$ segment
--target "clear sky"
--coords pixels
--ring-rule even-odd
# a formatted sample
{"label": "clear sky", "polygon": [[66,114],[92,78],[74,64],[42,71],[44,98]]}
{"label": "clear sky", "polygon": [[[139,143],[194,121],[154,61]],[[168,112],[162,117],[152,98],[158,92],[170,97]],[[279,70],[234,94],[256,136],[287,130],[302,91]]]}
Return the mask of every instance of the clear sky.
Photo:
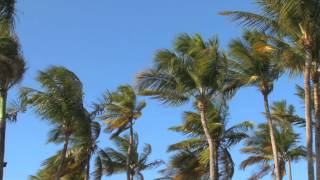
{"label": "clear sky", "polygon": [[[230,22],[228,18],[219,16],[218,12],[224,10],[254,10],[250,0],[97,0],[18,0],[18,6],[16,29],[18,33],[27,62],[28,70],[23,81],[17,88],[21,86],[38,87],[34,79],[38,71],[53,65],[63,65],[76,73],[83,82],[85,90],[85,103],[88,108],[106,89],[113,90],[119,85],[128,83],[133,84],[135,75],[140,71],[151,66],[153,57],[156,50],[162,48],[171,48],[174,38],[181,33],[199,33],[207,38],[218,35],[222,46],[226,48],[230,39],[239,37],[241,30],[236,23]],[[5,180],[25,180],[39,169],[43,161],[62,147],[46,143],[47,133],[49,128],[47,123],[30,111],[20,116],[17,124],[9,124],[7,134],[6,160],[8,164],[5,173]],[[188,105],[178,108],[168,108],[153,100],[147,99],[148,106],[143,113],[143,117],[137,122],[135,129],[140,135],[141,144],[148,143],[153,145],[153,153],[151,159],[160,159],[167,160],[170,155],[166,151],[168,145],[176,142],[182,138],[180,135],[167,131],[169,127],[180,123],[183,110],[191,109]],[[255,88],[247,88],[239,91],[230,103],[230,110],[229,125],[246,120],[252,120],[258,122],[264,122],[262,114],[263,108],[262,97]],[[285,77],[278,81],[271,96],[271,101],[285,99],[290,103],[295,104],[299,113],[303,115],[302,105],[294,95],[294,87],[297,82],[301,84],[301,80],[289,80]],[[239,163],[246,157],[239,153],[240,144],[232,150],[232,155],[236,164],[235,180],[246,180],[254,169],[250,168],[246,171],[239,170]],[[305,179],[307,171],[305,162],[293,165],[293,174],[296,179]],[[149,180],[159,177],[158,170],[145,171],[145,179]],[[107,137],[103,136],[100,141],[103,148],[111,145]],[[125,178],[124,174],[105,178],[112,180],[120,180]],[[10,93],[11,100],[16,95],[16,89]],[[269,176],[264,179],[271,179]]]}

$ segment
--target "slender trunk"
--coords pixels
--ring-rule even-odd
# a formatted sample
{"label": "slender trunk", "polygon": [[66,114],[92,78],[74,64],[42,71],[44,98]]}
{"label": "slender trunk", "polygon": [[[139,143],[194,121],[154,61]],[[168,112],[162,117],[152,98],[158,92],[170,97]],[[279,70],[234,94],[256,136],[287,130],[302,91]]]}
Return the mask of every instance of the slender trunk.
{"label": "slender trunk", "polygon": [[55,180],[60,180],[61,177],[63,173],[64,167],[66,156],[66,155],[68,148],[69,141],[70,135],[69,133],[65,133],[64,144],[63,151],[62,149],[61,155],[60,166],[59,164],[58,169],[56,175]]}
{"label": "slender trunk", "polygon": [[278,154],[276,144],[276,139],[274,133],[273,124],[270,112],[268,99],[268,95],[265,93],[263,93],[264,99],[265,112],[267,117],[269,129],[270,136],[272,149],[274,162],[275,168],[275,172],[276,180],[281,180],[280,165],[279,167]]}
{"label": "slender trunk", "polygon": [[314,175],[313,156],[313,145],[312,128],[311,109],[311,94],[310,75],[312,59],[312,49],[310,48],[306,48],[306,57],[304,71],[304,81],[305,101],[305,111],[306,131],[306,144],[307,148],[308,174],[308,180],[314,180]]}
{"label": "slender trunk", "polygon": [[[313,77],[313,89],[314,101],[315,119],[315,151],[316,159],[316,179],[319,180],[320,180],[320,116],[319,97],[319,79],[317,74],[315,74]],[[316,73],[318,72],[314,72]]]}
{"label": "slender trunk", "polygon": [[214,141],[210,133],[209,128],[207,124],[206,117],[206,104],[204,100],[199,100],[198,103],[198,108],[200,113],[202,126],[207,140],[209,146],[209,150],[210,168],[210,180],[218,180],[218,168],[217,156],[218,152],[216,151],[217,147],[216,147],[217,145]]}
{"label": "slender trunk", "polygon": [[289,180],[292,180],[292,176],[291,165],[291,160],[290,159],[287,161],[288,165],[288,176]]}
{"label": "slender trunk", "polygon": [[[89,180],[90,178],[90,166],[91,154],[89,154],[87,160],[86,171],[86,175],[85,180]],[[90,151],[89,153],[91,153]]]}
{"label": "slender trunk", "polygon": [[6,126],[6,100],[7,96],[5,92],[0,92],[0,180],[3,180],[3,175],[5,164],[4,160],[5,148],[5,144]]}
{"label": "slender trunk", "polygon": [[132,159],[133,147],[134,139],[133,124],[131,120],[130,125],[130,138],[128,151],[127,166],[127,179],[129,180],[133,180],[133,176],[132,167],[131,168],[132,164]]}

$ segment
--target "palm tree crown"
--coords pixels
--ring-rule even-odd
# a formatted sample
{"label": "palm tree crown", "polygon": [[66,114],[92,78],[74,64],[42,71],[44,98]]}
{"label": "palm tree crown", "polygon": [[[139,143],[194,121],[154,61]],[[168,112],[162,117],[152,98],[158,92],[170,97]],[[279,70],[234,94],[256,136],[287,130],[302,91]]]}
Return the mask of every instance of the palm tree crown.
{"label": "palm tree crown", "polygon": [[31,106],[40,117],[48,121],[53,127],[49,133],[48,142],[63,143],[64,145],[63,150],[58,154],[61,154],[60,161],[60,165],[55,170],[56,172],[55,179],[58,180],[62,177],[67,157],[68,146],[73,139],[76,131],[79,130],[80,125],[86,120],[85,115],[85,111],[83,105],[83,93],[82,84],[78,77],[74,73],[63,67],[52,67],[44,71],[39,72],[37,79],[40,84],[41,84],[42,90],[37,90],[29,88],[22,88],[20,97],[22,102],[25,106]]}
{"label": "palm tree crown", "polygon": [[127,85],[123,85],[118,87],[117,91],[107,95],[105,100],[100,106],[103,110],[103,114],[101,118],[105,121],[106,125],[107,125],[106,130],[113,133],[112,136],[113,137],[117,136],[126,130],[129,129],[134,120],[136,120],[141,116],[142,112],[146,105],[145,101],[138,102],[136,94],[134,90],[131,86]]}
{"label": "palm tree crown", "polygon": [[[182,125],[170,128],[170,130],[189,136],[189,138],[169,146],[168,151],[171,152],[177,152],[172,157],[168,166],[163,172],[167,176],[169,176],[176,180],[189,179],[199,179],[207,178],[209,170],[208,168],[209,162],[208,153],[209,151],[207,142],[205,138],[204,132],[201,126],[200,114],[195,112],[188,111],[184,112]],[[234,172],[234,163],[229,151],[231,147],[235,145],[248,136],[247,131],[252,128],[252,124],[247,121],[228,128],[226,128],[226,108],[216,107],[211,105],[207,112],[208,124],[209,128],[214,140],[218,142],[219,146],[218,156],[219,166],[219,177],[223,179],[231,179]]]}
{"label": "palm tree crown", "polygon": [[[117,173],[125,173],[127,170],[127,164],[128,155],[129,157],[128,151],[130,144],[130,135],[125,135],[122,137],[118,136],[118,137],[113,138],[113,143],[114,142],[117,148],[118,149],[108,148],[104,150],[106,154],[107,159],[104,159],[105,166],[106,168],[104,172],[108,175],[111,175]],[[152,149],[150,144],[146,144],[143,149],[143,152],[139,154],[138,149],[139,139],[137,134],[135,134],[134,137],[132,161],[134,176],[139,179],[143,180],[144,178],[142,171],[150,169],[156,168],[162,164],[163,164],[163,160],[156,160],[149,162],[149,157],[152,152]]]}
{"label": "palm tree crown", "polygon": [[213,38],[205,42],[202,37],[198,34],[191,36],[182,33],[176,40],[174,50],[163,49],[157,52],[154,62],[154,68],[141,72],[137,77],[138,86],[142,94],[150,95],[161,100],[162,101],[171,105],[179,105],[184,103],[192,97],[197,99],[202,97],[209,98],[209,99],[220,90],[224,86],[227,64],[227,60],[223,52],[220,50],[217,38]]}

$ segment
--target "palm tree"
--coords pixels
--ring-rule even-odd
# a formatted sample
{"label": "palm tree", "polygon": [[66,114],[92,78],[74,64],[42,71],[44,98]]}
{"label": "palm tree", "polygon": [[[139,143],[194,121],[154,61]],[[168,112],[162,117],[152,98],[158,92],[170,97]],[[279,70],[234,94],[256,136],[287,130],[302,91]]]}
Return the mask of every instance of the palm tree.
{"label": "palm tree", "polygon": [[[100,156],[103,156],[103,150],[100,149],[98,145],[98,139],[100,135],[101,128],[100,124],[96,121],[95,120],[97,116],[96,112],[89,113],[86,109],[84,113],[84,118],[85,118],[78,128],[75,132],[73,146],[69,149],[73,150],[77,150],[72,152],[75,152],[69,154],[74,154],[73,166],[75,167],[79,167],[79,172],[83,173],[84,180],[89,180],[91,175],[90,170],[91,165],[90,167],[92,156],[99,160]],[[100,169],[104,166],[100,165],[100,166],[96,165],[95,170]],[[95,177],[96,180],[102,179],[100,178],[96,176]]]}
{"label": "palm tree", "polygon": [[14,38],[7,35],[0,35],[0,180],[4,179],[3,178],[4,159],[5,149],[5,145],[6,123],[6,110],[8,91],[16,84],[21,80],[25,71],[25,62],[21,54],[21,53],[18,41]]}
{"label": "palm tree", "polygon": [[198,34],[191,36],[182,33],[176,40],[174,50],[170,50],[166,49],[158,51],[155,57],[154,64],[154,68],[141,72],[137,77],[137,82],[140,93],[144,95],[148,95],[158,99],[167,104],[174,106],[185,104],[189,99],[196,101],[198,111],[201,116],[200,120],[209,146],[210,172],[210,180],[218,180],[218,165],[216,160],[218,147],[213,138],[210,132],[206,115],[207,107],[211,101],[218,101],[223,88],[226,88],[227,84],[227,61],[224,53],[220,50],[217,38],[213,38],[205,42],[202,37]]}
{"label": "palm tree", "polygon": [[[249,154],[250,156],[240,164],[241,169],[245,169],[249,166],[253,166],[258,167],[258,171],[249,178],[252,180],[260,179],[264,176],[273,171],[274,163],[272,166],[272,149],[270,141],[269,130],[268,125],[262,124],[257,127],[259,128],[253,133],[253,135],[246,139],[245,143],[245,147],[241,149],[242,153]],[[299,140],[298,134],[294,133],[292,129],[287,129],[286,125],[285,127],[278,126],[274,128],[275,130],[275,136],[277,140],[277,146],[279,155],[280,175],[281,180],[286,173],[286,163],[288,170],[288,176],[290,180],[292,180],[291,167],[291,163],[305,157],[306,153],[305,148],[301,146],[298,146]]]}
{"label": "palm tree", "polygon": [[271,115],[275,122],[281,129],[282,133],[287,137],[286,141],[283,139],[280,141],[283,142],[280,146],[284,152],[289,151],[285,153],[282,153],[282,157],[287,161],[288,169],[288,176],[290,180],[292,180],[291,165],[291,161],[294,160],[298,160],[306,156],[305,148],[301,146],[297,146],[298,140],[299,140],[299,136],[298,135],[294,133],[293,126],[291,125],[300,125],[298,126],[304,125],[305,127],[305,120],[297,115],[295,113],[295,109],[293,105],[287,105],[286,100],[281,100],[283,101],[274,102],[271,108]]}
{"label": "palm tree", "polygon": [[[190,179],[199,179],[207,178],[208,174],[209,157],[208,154],[208,144],[205,138],[204,132],[201,126],[200,115],[199,113],[187,111],[188,112],[184,112],[182,125],[170,128],[170,130],[189,136],[189,138],[169,146],[168,151],[177,153],[172,157],[168,166],[163,172],[168,177],[170,177],[175,180]],[[208,125],[213,138],[218,145],[218,157],[214,157],[217,159],[219,167],[219,178],[224,179],[232,179],[234,171],[234,163],[229,151],[231,147],[239,143],[239,142],[247,137],[247,132],[253,125],[248,121],[226,128],[226,108],[215,107],[210,105],[206,114],[208,121]]]}
{"label": "palm tree", "polygon": [[58,153],[59,157],[59,162],[54,171],[54,179],[58,180],[62,177],[65,166],[67,153],[70,142],[79,126],[83,121],[83,114],[84,110],[83,105],[83,93],[81,81],[78,78],[74,73],[63,67],[58,67],[54,66],[49,68],[45,71],[40,71],[37,80],[41,85],[42,89],[41,90],[37,90],[29,88],[22,88],[21,95],[22,103],[26,106],[31,106],[40,117],[46,120],[52,125],[52,129],[49,133],[49,137],[48,142],[63,143],[63,147],[62,151]]}
{"label": "palm tree", "polygon": [[21,80],[25,71],[25,62],[22,56],[18,40],[15,37],[13,29],[14,28],[15,12],[15,0],[5,0],[0,3],[0,180],[4,179],[3,178],[3,169],[6,163],[4,162],[5,148],[6,122],[6,109],[8,92],[10,88],[11,88]]}
{"label": "palm tree", "polygon": [[128,153],[129,155],[127,161],[127,179],[132,180],[133,178],[132,160],[134,136],[133,129],[134,121],[141,117],[142,111],[147,104],[143,101],[138,102],[137,97],[134,90],[131,86],[127,85],[123,85],[118,87],[117,91],[107,95],[110,95],[104,97],[108,97],[102,103],[102,104],[97,107],[101,108],[104,111],[102,117],[104,119],[107,126],[106,130],[112,133],[111,138],[113,138],[117,136],[128,129],[129,129],[130,133],[130,146],[128,149]]}
{"label": "palm tree", "polygon": [[[100,132],[100,124],[93,120],[95,115],[87,113],[86,113],[87,117],[83,117],[87,119],[83,121],[79,128],[75,133],[73,140],[72,147],[69,147],[67,151],[66,156],[65,165],[61,177],[62,180],[71,180],[75,179],[90,180],[90,165],[92,157],[95,157],[95,161],[102,161],[102,158],[106,159],[108,157],[103,150],[98,147],[98,140]],[[43,164],[43,168],[34,176],[30,176],[30,180],[39,180],[37,179],[45,180],[49,180],[53,179],[55,174],[55,170],[59,164],[59,160],[61,152],[60,151],[53,156],[47,159]],[[102,172],[104,167],[102,163],[98,164],[95,164],[94,170],[94,179],[100,180],[102,176]]]}
{"label": "palm tree", "polygon": [[[268,96],[272,91],[273,87],[273,82],[280,76],[282,71],[279,65],[274,61],[274,57],[272,53],[268,50],[268,39],[265,38],[265,35],[255,31],[253,32],[248,31],[244,33],[243,39],[233,40],[230,44],[230,53],[232,57],[232,68],[237,75],[236,81],[237,81],[247,86],[254,86],[258,88],[262,95],[264,100],[264,104],[265,112],[268,122],[270,136],[271,140],[273,156],[275,167],[275,172],[277,180],[280,180],[281,175],[280,172],[280,165],[278,162],[278,155],[276,145],[276,140],[273,128],[273,120],[272,120],[269,107]],[[261,49],[262,46],[265,49]]]}
{"label": "palm tree", "polygon": [[[117,173],[122,173],[127,172],[127,160],[129,157],[128,150],[131,145],[131,139],[130,135],[126,135],[122,137],[118,136],[113,138],[113,142],[115,143],[117,149],[109,148],[104,150],[106,154],[107,159],[103,159],[105,164],[106,169],[104,169],[105,173],[110,176]],[[149,162],[148,159],[151,153],[152,153],[152,149],[150,144],[145,144],[142,153],[138,154],[138,146],[139,142],[138,135],[134,134],[133,150],[131,157],[132,162],[131,167],[132,177],[135,177],[141,180],[144,180],[144,175],[143,177],[142,171],[155,168],[156,168],[165,162],[161,160],[156,160]]]}
{"label": "palm tree", "polygon": [[[282,1],[256,0],[257,5],[259,6],[262,12],[258,14],[249,12],[237,11],[231,11],[223,12],[222,14],[231,16],[235,20],[239,20],[246,26],[258,28],[262,30],[267,30],[272,33],[278,33],[290,40],[294,43],[296,47],[300,47],[300,50],[304,52],[305,57],[303,75],[304,73],[305,106],[306,132],[306,138],[308,161],[308,180],[314,180],[313,154],[312,149],[313,143],[312,135],[311,104],[311,91],[310,84],[312,60],[316,58],[313,52],[319,45],[319,25],[318,20],[320,17],[320,10],[319,12],[320,4],[317,0],[286,0]],[[317,179],[320,179],[320,168],[317,168]],[[316,159],[320,158],[319,152],[316,152]],[[317,167],[319,167],[320,160],[317,160]],[[316,121],[320,121],[320,116],[318,116]]]}
{"label": "palm tree", "polygon": [[[90,161],[92,157],[96,156],[96,159],[99,159],[101,156],[106,157],[100,149],[96,146],[97,140],[96,138],[99,133],[99,123],[95,122],[91,122],[91,128],[86,125],[87,131],[92,131],[92,136],[87,134],[75,135],[75,140],[73,140],[73,146],[68,148],[66,155],[65,164],[60,178],[63,180],[71,180],[75,179],[84,180],[90,180]],[[54,155],[47,159],[43,164],[43,168],[39,170],[35,176],[30,176],[30,180],[39,180],[37,179],[45,180],[49,180],[54,179],[55,171],[58,167],[61,151],[59,151]],[[100,180],[102,176],[97,176],[96,174],[98,170],[103,168],[102,164],[95,166],[95,174],[94,178],[97,180]],[[86,132],[84,131],[78,131],[81,132]],[[93,140],[88,140],[91,138]]]}
{"label": "palm tree", "polygon": [[[273,103],[271,107],[271,116],[274,121],[275,131],[276,131],[277,147],[279,155],[279,161],[281,173],[281,178],[286,174],[286,170],[285,165],[287,164],[288,173],[287,174],[290,180],[292,180],[291,165],[292,161],[297,161],[306,156],[306,152],[304,147],[298,145],[300,138],[298,134],[294,133],[293,125],[300,125],[304,123],[304,119],[295,114],[295,109],[293,105],[288,105],[285,100],[281,100]],[[272,158],[270,158],[272,154],[270,139],[268,136],[269,131],[266,124],[262,124],[258,126],[259,129],[254,132],[252,136],[247,139],[245,144],[247,147],[243,148],[242,151],[247,154],[251,154],[251,156],[247,159],[241,163],[241,168],[245,169],[247,167],[253,165],[260,164],[258,172],[254,174],[251,178],[256,179],[260,178],[264,176],[270,172],[273,166],[274,165],[270,165]]]}

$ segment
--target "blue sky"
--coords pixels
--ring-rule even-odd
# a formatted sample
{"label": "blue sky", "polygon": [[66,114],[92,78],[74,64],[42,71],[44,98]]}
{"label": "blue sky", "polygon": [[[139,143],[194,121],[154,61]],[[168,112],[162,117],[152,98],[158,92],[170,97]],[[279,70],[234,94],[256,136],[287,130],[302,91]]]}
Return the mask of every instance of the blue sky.
{"label": "blue sky", "polygon": [[[63,65],[76,73],[83,82],[85,91],[85,103],[89,108],[93,101],[97,100],[106,89],[113,90],[120,84],[133,84],[135,75],[140,71],[151,66],[154,53],[159,48],[171,48],[174,38],[181,33],[199,33],[207,38],[218,35],[222,45],[225,49],[230,39],[238,37],[242,29],[227,18],[217,15],[220,10],[254,10],[252,4],[247,0],[154,0],[67,0],[18,0],[16,28],[28,66],[28,70],[22,83],[11,92],[10,96],[12,100],[16,93],[16,89],[22,86],[39,87],[34,79],[38,71],[53,65]],[[8,164],[5,173],[5,180],[24,180],[37,171],[45,159],[62,147],[46,143],[47,133],[49,128],[47,123],[29,111],[19,117],[19,121],[15,124],[9,124],[7,134],[6,160]],[[169,108],[156,101],[147,99],[148,105],[144,112],[143,116],[137,123],[135,129],[140,135],[140,143],[151,143],[153,147],[153,153],[151,159],[160,159],[167,160],[170,155],[166,153],[167,146],[181,139],[180,135],[167,131],[169,127],[180,123],[182,111],[190,109],[188,105],[177,108]],[[229,121],[230,125],[246,120],[252,120],[258,122],[264,122],[262,114],[263,108],[262,97],[255,88],[247,88],[239,91],[230,103],[230,114]],[[296,105],[299,114],[303,115],[302,105],[294,95],[294,87],[296,83],[301,84],[301,79],[294,80],[283,77],[277,82],[271,97],[271,101],[283,99]],[[252,173],[253,167],[245,171],[238,170],[239,163],[246,157],[239,153],[240,144],[231,151],[236,164],[236,171],[234,179],[244,180]],[[294,165],[293,174],[296,179],[303,179],[306,175],[306,165],[303,161]],[[146,180],[150,180],[159,176],[156,169],[144,173]],[[104,136],[100,140],[103,147],[111,146],[108,137]],[[104,178],[114,180],[124,179],[123,174]],[[264,179],[271,179],[269,176]]]}

